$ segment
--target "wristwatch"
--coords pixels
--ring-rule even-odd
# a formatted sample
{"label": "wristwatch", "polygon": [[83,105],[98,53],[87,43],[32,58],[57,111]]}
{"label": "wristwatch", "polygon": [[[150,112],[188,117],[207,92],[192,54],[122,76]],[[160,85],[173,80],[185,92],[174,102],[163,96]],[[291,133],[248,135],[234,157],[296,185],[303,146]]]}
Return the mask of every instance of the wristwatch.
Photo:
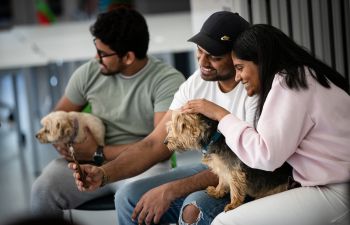
{"label": "wristwatch", "polygon": [[103,146],[98,146],[96,151],[93,156],[93,162],[98,166],[102,165],[102,164],[104,161]]}

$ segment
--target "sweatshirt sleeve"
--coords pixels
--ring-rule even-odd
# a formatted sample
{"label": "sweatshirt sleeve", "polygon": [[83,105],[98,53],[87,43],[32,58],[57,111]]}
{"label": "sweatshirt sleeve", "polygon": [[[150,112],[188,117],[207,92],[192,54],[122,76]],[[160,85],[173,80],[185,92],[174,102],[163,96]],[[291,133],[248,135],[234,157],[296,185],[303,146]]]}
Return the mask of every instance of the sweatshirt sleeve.
{"label": "sweatshirt sleeve", "polygon": [[282,85],[281,76],[276,76],[271,89],[267,97],[261,114],[256,129],[248,123],[240,120],[232,114],[225,116],[219,123],[218,129],[222,132],[226,139],[226,143],[243,162],[250,167],[270,171],[272,171],[279,167],[296,151],[302,138],[313,125],[307,111],[309,100],[310,90],[292,90]]}

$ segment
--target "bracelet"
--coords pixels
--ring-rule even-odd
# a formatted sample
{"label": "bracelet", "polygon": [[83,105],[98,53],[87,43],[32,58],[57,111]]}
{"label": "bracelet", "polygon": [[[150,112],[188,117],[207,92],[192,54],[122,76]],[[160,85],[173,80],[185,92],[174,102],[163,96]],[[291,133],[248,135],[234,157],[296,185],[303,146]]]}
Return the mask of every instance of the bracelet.
{"label": "bracelet", "polygon": [[99,166],[99,170],[100,168],[103,174],[102,181],[100,187],[102,187],[108,183],[109,182],[109,178],[104,168],[100,167]]}

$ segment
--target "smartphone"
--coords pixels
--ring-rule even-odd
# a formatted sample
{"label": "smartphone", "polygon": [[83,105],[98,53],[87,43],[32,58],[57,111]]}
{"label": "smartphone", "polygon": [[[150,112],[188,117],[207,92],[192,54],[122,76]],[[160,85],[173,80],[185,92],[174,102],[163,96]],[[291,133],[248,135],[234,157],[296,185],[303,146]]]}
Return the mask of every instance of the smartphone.
{"label": "smartphone", "polygon": [[88,187],[86,183],[86,175],[82,170],[78,161],[76,160],[75,155],[74,149],[72,145],[70,145],[69,148],[70,153],[72,158],[73,158],[73,160],[77,167],[77,172],[78,172],[80,176],[80,180],[83,182],[83,186],[86,188]]}

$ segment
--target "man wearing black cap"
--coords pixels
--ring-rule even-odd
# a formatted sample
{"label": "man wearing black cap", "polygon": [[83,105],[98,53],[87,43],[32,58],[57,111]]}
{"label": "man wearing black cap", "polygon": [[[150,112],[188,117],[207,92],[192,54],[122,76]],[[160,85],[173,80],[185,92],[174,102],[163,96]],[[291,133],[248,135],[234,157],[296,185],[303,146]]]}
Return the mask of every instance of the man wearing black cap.
{"label": "man wearing black cap", "polygon": [[[253,123],[255,113],[256,99],[248,97],[242,84],[235,81],[235,70],[231,58],[231,51],[235,40],[250,24],[236,13],[221,11],[213,14],[206,20],[199,33],[188,40],[197,44],[197,54],[199,69],[182,84],[175,95],[169,110],[163,119],[151,134],[136,144],[129,146],[114,160],[100,167],[88,166],[82,166],[92,181],[87,191],[96,190],[102,183],[111,182],[139,174],[156,163],[169,157],[171,153],[162,142],[167,134],[165,127],[166,122],[171,120],[172,111],[181,108],[184,104],[193,99],[204,98],[213,102],[225,108],[243,120]],[[221,212],[229,200],[229,196],[221,199],[215,199],[208,196],[204,190],[209,186],[216,186],[218,182],[216,175],[212,174],[204,164],[182,166],[164,174],[130,183],[116,193],[115,200],[118,224],[135,224],[168,223],[191,224],[197,221],[200,224],[210,224],[214,217]],[[81,180],[75,179],[79,189],[85,192]],[[74,169],[74,164],[69,166]]]}
{"label": "man wearing black cap", "polygon": [[217,56],[222,56],[230,52],[233,46],[233,43],[237,36],[249,26],[249,23],[241,17],[236,13],[230,13],[226,11],[221,11],[213,14],[206,20],[201,29],[199,33],[198,33],[188,40],[189,41],[203,47],[210,55]]}

